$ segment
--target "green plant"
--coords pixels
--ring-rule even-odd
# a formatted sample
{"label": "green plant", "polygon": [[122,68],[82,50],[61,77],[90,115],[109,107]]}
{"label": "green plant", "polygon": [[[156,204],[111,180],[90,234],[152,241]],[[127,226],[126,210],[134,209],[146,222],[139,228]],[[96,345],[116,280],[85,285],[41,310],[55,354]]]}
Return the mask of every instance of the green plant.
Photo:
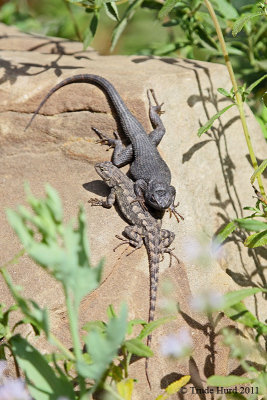
{"label": "green plant", "polygon": [[[241,376],[233,375],[223,376],[213,375],[207,379],[207,385],[227,388],[239,385],[246,384],[246,387],[240,386],[238,393],[229,393],[227,399],[253,400],[258,398],[259,395],[263,396],[262,398],[266,399],[267,387],[267,354],[260,340],[261,337],[266,340],[267,336],[267,325],[261,322],[248,310],[243,302],[245,298],[265,290],[258,288],[251,288],[228,293],[224,295],[224,301],[221,310],[231,319],[239,324],[242,328],[242,339],[240,334],[236,334],[235,329],[223,329],[222,334],[224,343],[230,350],[230,356],[238,361],[246,376]],[[248,361],[249,355],[261,361],[261,365]],[[248,393],[251,396],[247,397]]]}
{"label": "green plant", "polygon": [[[63,224],[63,214],[60,200],[55,190],[47,184],[45,199],[36,199],[26,185],[27,199],[32,211],[23,206],[19,206],[17,211],[7,210],[8,221],[17,234],[24,248],[16,257],[0,268],[0,272],[14,299],[15,305],[5,309],[4,305],[0,304],[0,336],[2,340],[0,347],[0,360],[6,359],[7,351],[11,352],[16,364],[18,377],[20,368],[25,375],[28,389],[32,397],[38,400],[52,400],[65,395],[69,400],[76,399],[82,400],[91,398],[92,394],[100,390],[111,394],[111,399],[131,399],[135,380],[129,377],[129,367],[133,356],[150,357],[154,353],[142,341],[155,329],[172,318],[166,317],[150,323],[140,320],[127,321],[127,307],[123,304],[118,316],[110,305],[107,311],[108,321],[91,321],[85,324],[83,329],[86,333],[81,343],[78,326],[78,315],[79,305],[83,297],[89,294],[99,286],[103,264],[103,259],[93,268],[90,258],[84,210],[80,208],[77,221],[77,226],[73,228],[73,223]],[[7,269],[10,264],[17,263],[25,251],[39,265],[61,283],[65,298],[73,349],[68,349],[51,331],[47,309],[41,309],[34,300],[27,299],[21,295],[21,289],[14,285]],[[48,342],[56,347],[57,351],[50,354],[43,355],[25,338],[15,332],[17,327],[22,324],[30,324],[36,335],[44,334]],[[11,328],[9,322],[10,313],[19,309],[23,317]],[[186,383],[184,380],[167,390],[166,394],[173,393]],[[126,335],[133,335],[134,326],[140,327],[137,336],[126,339]]]}
{"label": "green plant", "polygon": [[[151,331],[164,322],[166,318],[156,322],[152,325],[140,320],[127,322],[127,310],[124,304],[118,316],[112,307],[108,307],[108,323],[98,321],[87,323],[84,327],[86,333],[84,340],[86,350],[85,352],[79,336],[78,325],[78,310],[81,299],[90,293],[98,287],[100,280],[103,263],[101,260],[96,267],[92,267],[87,239],[85,215],[81,207],[78,216],[77,227],[73,229],[72,224],[64,225],[62,220],[63,216],[60,199],[55,191],[48,185],[46,191],[46,198],[40,200],[34,197],[27,187],[27,198],[33,212],[32,214],[26,207],[19,206],[17,211],[8,210],[7,214],[9,222],[16,232],[23,245],[25,250],[34,261],[48,272],[61,283],[65,297],[70,328],[73,344],[73,352],[66,348],[50,331],[48,314],[46,309],[42,309],[32,300],[27,300],[20,294],[20,290],[13,283],[7,271],[8,264],[2,267],[0,271],[14,298],[16,305],[4,311],[4,305],[1,306],[0,319],[1,336],[4,337],[4,343],[1,347],[1,358],[5,357],[5,348],[10,350],[18,365],[25,374],[28,388],[32,396],[37,399],[52,399],[62,396],[66,396],[70,399],[84,399],[100,388],[113,392],[115,397],[122,398],[112,386],[112,382],[128,385],[128,369],[132,354],[142,357],[150,357],[153,353],[142,341]],[[57,347],[59,352],[44,356],[24,338],[14,332],[17,326],[29,322],[38,336],[42,331],[49,342]],[[11,329],[8,324],[9,314],[17,308],[23,313],[23,318]],[[125,340],[126,333],[131,334],[134,325],[141,325],[142,329],[137,337]],[[74,382],[78,382],[78,388],[74,391]],[[12,262],[17,261],[23,250]],[[50,360],[54,366],[49,365]],[[120,350],[122,356],[118,356]]]}

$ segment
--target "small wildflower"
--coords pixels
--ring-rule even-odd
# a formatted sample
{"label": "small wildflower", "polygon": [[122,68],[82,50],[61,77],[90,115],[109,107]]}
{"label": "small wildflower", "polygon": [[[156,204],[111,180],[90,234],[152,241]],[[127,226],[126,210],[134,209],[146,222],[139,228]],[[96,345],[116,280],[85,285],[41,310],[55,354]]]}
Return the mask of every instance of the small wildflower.
{"label": "small wildflower", "polygon": [[174,300],[163,297],[159,299],[158,304],[159,309],[166,314],[173,314],[177,312],[177,302]]}
{"label": "small wildflower", "polygon": [[187,256],[190,261],[198,263],[204,266],[208,266],[215,260],[221,257],[221,246],[215,241],[211,241],[204,237],[200,237],[199,239],[195,238],[189,238],[184,245],[184,249]]}
{"label": "small wildflower", "polygon": [[205,292],[196,296],[191,299],[191,307],[194,311],[199,312],[210,312],[218,310],[223,306],[224,300],[223,296],[221,293],[213,291],[208,291],[210,292]]}
{"label": "small wildflower", "polygon": [[3,379],[5,370],[7,369],[7,362],[4,360],[0,360],[0,382]]}
{"label": "small wildflower", "polygon": [[161,339],[161,352],[163,356],[165,356],[177,358],[186,356],[191,354],[191,352],[193,344],[192,338],[187,329],[186,330],[185,328],[180,330],[178,334],[172,334],[165,336]]}
{"label": "small wildflower", "polygon": [[0,399],[3,400],[31,400],[31,396],[29,394],[26,390],[25,385],[23,380],[19,379],[9,379],[7,378],[4,382],[4,384],[0,386]]}

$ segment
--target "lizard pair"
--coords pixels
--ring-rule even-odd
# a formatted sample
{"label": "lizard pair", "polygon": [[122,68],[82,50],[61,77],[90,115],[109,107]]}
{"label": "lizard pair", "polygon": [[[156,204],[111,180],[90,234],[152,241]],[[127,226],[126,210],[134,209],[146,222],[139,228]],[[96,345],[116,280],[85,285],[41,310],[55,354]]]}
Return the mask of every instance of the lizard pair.
{"label": "lizard pair", "polygon": [[[93,84],[103,89],[115,110],[117,114],[123,131],[131,143],[125,148],[116,133],[115,139],[110,139],[94,128],[95,132],[100,136],[101,141],[115,148],[112,159],[113,163],[109,162],[95,164],[96,171],[112,190],[106,201],[94,199],[90,200],[91,205],[100,205],[110,209],[116,200],[123,215],[130,224],[123,232],[127,240],[122,239],[124,243],[128,243],[136,249],[140,248],[144,243],[148,254],[150,274],[150,293],[149,322],[154,320],[160,259],[165,252],[173,256],[172,251],[169,247],[175,238],[174,233],[161,228],[161,219],[153,216],[143,204],[144,200],[148,207],[161,211],[168,209],[174,214],[179,223],[178,216],[183,219],[177,212],[174,205],[175,188],[170,185],[171,176],[169,168],[156,149],[166,131],[160,117],[162,107],[158,103],[152,90],[150,91],[157,105],[153,106],[148,91],[150,121],[154,129],[148,136],[140,123],[131,113],[112,84],[103,78],[96,75],[86,74],[71,77],[64,80],[51,89],[39,105],[26,128],[27,129],[43,105],[52,94],[63,86],[73,83],[84,82]],[[130,171],[135,183],[117,168],[131,162]],[[149,385],[148,370],[148,359],[146,359],[146,374]],[[147,346],[151,344],[151,334],[147,339]]]}

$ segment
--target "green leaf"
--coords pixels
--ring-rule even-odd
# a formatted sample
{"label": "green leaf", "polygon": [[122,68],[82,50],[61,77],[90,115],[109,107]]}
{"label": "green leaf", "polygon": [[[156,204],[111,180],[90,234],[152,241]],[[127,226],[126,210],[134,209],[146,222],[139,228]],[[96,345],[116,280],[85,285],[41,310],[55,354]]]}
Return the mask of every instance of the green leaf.
{"label": "green leaf", "polygon": [[124,344],[125,346],[128,351],[129,352],[136,355],[140,357],[149,357],[153,356],[153,351],[141,341],[141,339],[136,338],[125,341]]}
{"label": "green leaf", "polygon": [[231,98],[231,97],[230,93],[223,88],[218,88],[217,91],[221,94],[229,98]]}
{"label": "green leaf", "polygon": [[117,26],[113,31],[112,36],[112,40],[111,49],[110,47],[111,52],[113,51],[122,33],[126,27],[128,22],[127,18],[125,18],[123,17]]}
{"label": "green leaf", "polygon": [[177,2],[177,0],[166,0],[158,15],[158,18],[161,19],[162,19],[169,14],[169,13],[175,6]]}
{"label": "green leaf", "polygon": [[[0,338],[5,337],[6,337],[8,341],[9,338],[8,335],[10,335],[10,329],[8,325],[9,323],[9,319],[11,312],[15,311],[19,308],[17,307],[19,306],[15,305],[10,306],[4,313],[4,309],[5,305],[0,303]],[[1,360],[1,355],[0,358]],[[0,269],[1,271],[1,267]],[[1,349],[1,345],[0,347]]]}
{"label": "green leaf", "polygon": [[246,52],[242,49],[236,48],[238,47],[233,46],[229,43],[226,43],[226,47],[228,54],[233,55],[244,56],[242,57],[246,56]]}
{"label": "green leaf", "polygon": [[47,206],[50,211],[53,218],[58,224],[62,221],[63,215],[62,208],[62,204],[58,194],[56,190],[48,184],[46,185],[47,203],[46,201]]}
{"label": "green leaf", "polygon": [[142,3],[141,8],[148,8],[149,10],[154,9],[159,11],[162,7],[162,5],[160,3],[156,2],[153,0],[144,0]]}
{"label": "green leaf", "polygon": [[160,56],[169,54],[176,50],[177,48],[176,44],[174,43],[167,43],[169,44],[164,44],[164,45],[157,48],[154,53],[156,56]]}
{"label": "green leaf", "polygon": [[109,365],[116,356],[124,340],[127,326],[127,309],[125,305],[123,305],[119,316],[111,318],[107,324],[105,336],[97,331],[92,331],[86,336],[85,341],[87,350],[92,360],[92,364],[90,365],[83,363],[78,363],[77,366],[79,373],[84,377],[93,379],[95,382],[94,389],[96,388],[106,370],[108,369]]}
{"label": "green leaf", "polygon": [[26,249],[30,246],[32,242],[33,232],[28,229],[27,228],[23,222],[23,220],[18,213],[10,209],[7,209],[6,213],[8,221],[10,225],[14,230],[22,243],[22,244]]}
{"label": "green leaf", "polygon": [[265,79],[267,78],[267,74],[266,74],[260,78],[249,86],[246,90],[246,91],[249,95],[253,89],[261,82]]}
{"label": "green leaf", "polygon": [[115,21],[120,21],[117,6],[115,1],[110,1],[112,2],[104,2],[104,6],[106,13],[107,16],[111,19]]}
{"label": "green leaf", "polygon": [[19,294],[19,288],[14,285],[10,276],[5,268],[1,268],[1,273],[13,297],[16,302],[16,307],[18,307],[26,318],[24,321],[26,323],[30,323],[34,329],[35,333],[39,335],[43,330],[47,337],[49,337],[49,322],[48,313],[47,309],[42,309],[32,300],[27,300]]}
{"label": "green leaf", "polygon": [[169,316],[168,317],[164,317],[148,323],[141,331],[139,335],[138,334],[138,338],[143,339],[153,332],[155,329],[164,324],[176,318],[177,317],[173,317]]}
{"label": "green leaf", "polygon": [[217,235],[215,239],[216,243],[220,244],[234,231],[237,227],[233,220],[231,222],[226,225]]}
{"label": "green leaf", "polygon": [[178,391],[190,381],[191,377],[190,375],[187,375],[182,377],[178,380],[173,382],[166,387],[165,391],[170,395],[177,393]]}
{"label": "green leaf", "polygon": [[223,297],[224,297],[224,300],[222,310],[223,310],[232,306],[233,305],[238,303],[247,297],[251,296],[257,293],[265,291],[263,290],[265,289],[257,288],[250,288],[246,289],[243,289],[226,293]]}
{"label": "green leaf", "polygon": [[104,333],[106,329],[106,323],[102,321],[97,320],[95,321],[90,321],[85,324],[82,328],[84,330],[88,332],[88,333],[93,330],[95,331],[99,331],[100,333]]}
{"label": "green leaf", "polygon": [[218,9],[223,16],[227,19],[234,19],[238,18],[239,15],[235,7],[230,4],[227,0],[217,0],[216,2],[217,6],[216,8]]}
{"label": "green leaf", "polygon": [[232,375],[226,376],[213,375],[207,379],[207,385],[210,386],[217,386],[228,387],[240,384],[246,383],[250,383],[251,381],[251,379],[244,377]]}
{"label": "green leaf", "polygon": [[245,219],[237,219],[233,220],[238,224],[239,227],[249,231],[254,231],[258,232],[267,229],[267,223],[253,219],[243,218]]}
{"label": "green leaf", "polygon": [[237,392],[232,392],[234,393],[226,393],[226,399],[229,400],[246,400],[248,399],[241,394]]}
{"label": "green leaf", "polygon": [[239,33],[247,22],[251,19],[258,16],[262,15],[262,12],[256,12],[258,13],[253,13],[241,15],[241,17],[237,19],[233,26],[232,35],[235,36]]}
{"label": "green leaf", "polygon": [[257,330],[258,334],[261,334],[266,335],[267,333],[267,325],[266,325],[258,320],[246,307],[243,302],[239,302],[224,310],[224,313],[231,319],[237,322],[249,327],[254,328]]}
{"label": "green leaf", "polygon": [[59,397],[64,396],[68,398],[76,398],[71,383],[63,376],[58,377],[49,365],[44,356],[40,353],[25,339],[18,334],[10,339],[11,348],[14,355],[19,366],[25,374],[28,388],[33,398],[40,400],[55,400]]}
{"label": "green leaf", "polygon": [[126,379],[128,380],[121,381],[116,384],[117,388],[117,390],[122,399],[127,400],[131,400],[134,386],[134,379]]}
{"label": "green leaf", "polygon": [[228,106],[221,110],[217,113],[208,121],[207,121],[205,125],[201,127],[198,131],[198,135],[199,137],[204,133],[210,129],[216,119],[217,119],[224,113],[229,109],[237,104],[234,103],[229,105]]}
{"label": "green leaf", "polygon": [[126,28],[127,24],[134,15],[137,10],[142,4],[143,0],[134,0],[129,6],[126,10],[121,20],[118,24],[113,31],[112,37],[111,50],[112,51],[113,51],[121,35],[125,28]]}
{"label": "green leaf", "polygon": [[19,207],[17,212],[10,210],[7,211],[7,216],[10,224],[16,232],[24,247],[32,259],[52,274],[55,278],[61,282],[63,286],[72,292],[76,308],[81,298],[88,294],[98,286],[102,272],[103,260],[100,261],[97,267],[92,268],[90,260],[86,226],[86,219],[85,212],[81,206],[78,216],[78,226],[75,230],[70,224],[64,226],[61,219],[62,215],[60,200],[54,189],[48,186],[46,198],[40,200],[35,198],[28,189],[28,200],[35,214],[33,214],[24,207]]}
{"label": "green leaf", "polygon": [[266,246],[267,244],[267,230],[263,230],[265,231],[258,232],[253,234],[246,238],[245,242],[244,243],[245,246],[251,248],[255,248],[261,246]]}
{"label": "green leaf", "polygon": [[266,169],[267,165],[267,160],[266,158],[254,172],[252,176],[251,177],[250,182],[251,180],[251,184],[253,184],[256,178],[261,174],[262,174],[265,169]]}
{"label": "green leaf", "polygon": [[114,306],[111,304],[110,303],[107,309],[107,315],[109,319],[117,317],[117,315],[115,311]]}
{"label": "green leaf", "polygon": [[139,319],[136,319],[129,321],[127,327],[127,334],[130,335],[132,334],[133,328],[136,325],[143,325],[143,326],[147,324],[148,323],[144,320]]}
{"label": "green leaf", "polygon": [[89,28],[86,31],[85,36],[83,42],[83,47],[85,51],[87,48],[91,43],[96,33],[97,28],[99,20],[99,16],[98,12],[95,11],[93,16],[90,22]]}
{"label": "green leaf", "polygon": [[[254,381],[253,384],[254,389],[259,388],[259,394],[264,396],[266,395],[267,379],[267,372],[264,371],[260,373]],[[264,397],[261,398],[264,399]],[[255,389],[254,392],[255,394]]]}
{"label": "green leaf", "polygon": [[[255,115],[256,119],[258,122],[260,126],[264,136],[267,141],[267,126],[266,122],[261,119],[261,117]],[[267,96],[266,97],[267,99]]]}

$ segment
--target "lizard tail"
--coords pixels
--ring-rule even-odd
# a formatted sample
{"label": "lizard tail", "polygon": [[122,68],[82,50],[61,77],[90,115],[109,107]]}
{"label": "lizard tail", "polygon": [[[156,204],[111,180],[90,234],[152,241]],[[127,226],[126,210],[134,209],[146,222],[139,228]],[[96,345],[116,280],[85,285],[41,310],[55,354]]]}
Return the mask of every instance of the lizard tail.
{"label": "lizard tail", "polygon": [[[111,83],[105,79],[97,75],[91,74],[80,74],[69,77],[60,82],[51,89],[43,99],[34,113],[31,119],[24,129],[26,131],[42,107],[51,95],[59,89],[64,86],[74,83],[87,83],[92,84],[101,88],[107,96],[116,112],[120,120],[122,127],[127,129],[131,129],[131,124],[137,125],[139,129],[143,129],[141,125],[137,120],[131,113],[123,101],[119,94]],[[124,116],[127,115],[127,118]]]}
{"label": "lizard tail", "polygon": [[[159,243],[155,242],[155,237],[149,237],[150,240],[148,242],[147,247],[149,259],[150,273],[150,297],[149,316],[148,321],[149,323],[154,321],[155,312],[157,295],[157,291],[159,271]],[[146,358],[145,363],[145,368],[146,378],[151,391],[151,385],[148,374],[148,368],[149,360],[150,359]],[[152,333],[147,338],[147,346],[151,347],[150,346],[152,341]],[[152,234],[150,231],[149,236]]]}

